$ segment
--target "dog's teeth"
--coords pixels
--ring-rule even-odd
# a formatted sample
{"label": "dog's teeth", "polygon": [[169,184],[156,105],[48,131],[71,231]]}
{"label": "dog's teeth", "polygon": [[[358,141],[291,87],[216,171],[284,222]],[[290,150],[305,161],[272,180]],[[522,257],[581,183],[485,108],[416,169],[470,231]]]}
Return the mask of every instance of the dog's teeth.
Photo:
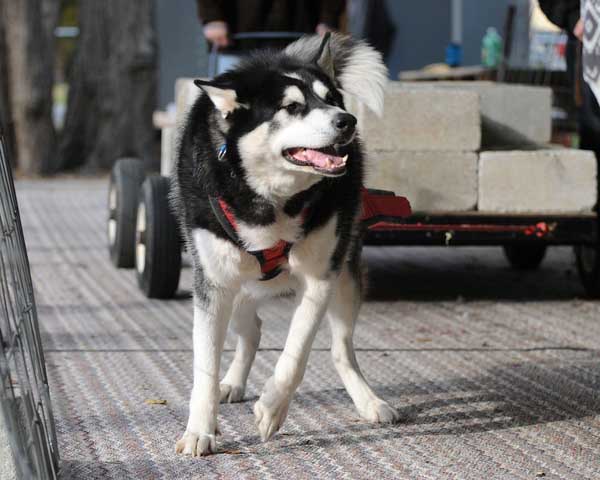
{"label": "dog's teeth", "polygon": [[342,163],[345,164],[346,164],[348,158],[348,154],[347,154],[343,157],[342,158]]}

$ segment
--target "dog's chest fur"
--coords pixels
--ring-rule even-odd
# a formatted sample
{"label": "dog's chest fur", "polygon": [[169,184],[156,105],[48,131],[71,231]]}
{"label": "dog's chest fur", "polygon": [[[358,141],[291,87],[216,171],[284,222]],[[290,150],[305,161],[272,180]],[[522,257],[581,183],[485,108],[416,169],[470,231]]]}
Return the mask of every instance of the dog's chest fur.
{"label": "dog's chest fur", "polygon": [[292,216],[288,215],[282,209],[275,212],[276,222],[265,226],[250,225],[239,222],[238,227],[238,234],[244,243],[247,250],[264,250],[272,247],[282,240],[293,244],[288,257],[288,263],[284,266],[284,270],[295,271],[312,274],[319,275],[330,269],[330,258],[337,244],[336,230],[337,216],[333,216],[321,227],[306,233],[303,228],[306,218],[311,212],[307,210]]}
{"label": "dog's chest fur", "polygon": [[287,214],[283,211],[283,207],[275,210],[275,222],[268,225],[252,225],[242,221],[238,222],[238,235],[247,249],[251,251],[268,249],[274,246],[281,240],[291,243],[295,243],[303,237],[303,228],[304,217],[302,212],[293,216]]}

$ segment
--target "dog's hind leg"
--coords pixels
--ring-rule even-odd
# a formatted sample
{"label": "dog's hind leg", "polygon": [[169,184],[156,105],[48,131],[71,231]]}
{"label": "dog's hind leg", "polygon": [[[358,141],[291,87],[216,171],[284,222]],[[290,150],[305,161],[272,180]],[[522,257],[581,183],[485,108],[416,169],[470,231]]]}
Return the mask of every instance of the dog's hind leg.
{"label": "dog's hind leg", "polygon": [[256,312],[256,301],[248,295],[238,294],[231,319],[232,330],[238,335],[236,348],[233,360],[226,374],[220,384],[220,401],[230,403],[242,401],[245,391],[247,379],[260,342],[261,332],[261,321]]}
{"label": "dog's hind leg", "polygon": [[389,423],[398,421],[400,417],[398,412],[374,393],[361,372],[356,358],[353,343],[353,333],[362,298],[361,285],[361,276],[358,266],[354,268],[347,264],[343,269],[328,309],[328,317],[332,336],[331,350],[332,358],[337,371],[348,393],[352,399],[361,417],[372,422],[382,422]]}
{"label": "dog's hind leg", "polygon": [[297,294],[299,303],[294,313],[283,351],[277,362],[273,376],[266,383],[260,398],[253,407],[261,439],[265,441],[272,437],[280,428],[285,420],[292,397],[303,377],[311,348],[314,338],[326,310],[332,288],[332,282],[328,279],[321,279],[306,276],[303,280],[303,286]]}

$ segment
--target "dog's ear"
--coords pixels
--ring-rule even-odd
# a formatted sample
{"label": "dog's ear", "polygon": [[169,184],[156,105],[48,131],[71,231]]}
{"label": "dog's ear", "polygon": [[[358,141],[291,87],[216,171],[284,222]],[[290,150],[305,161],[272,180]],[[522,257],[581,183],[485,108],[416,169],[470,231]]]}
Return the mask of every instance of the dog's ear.
{"label": "dog's ear", "polygon": [[327,32],[324,36],[318,51],[313,61],[315,63],[333,80],[335,79],[335,74],[334,61],[330,46],[331,32]]}
{"label": "dog's ear", "polygon": [[194,84],[204,91],[210,99],[216,109],[220,111],[225,118],[236,109],[244,105],[237,102],[237,93],[232,85],[206,80],[198,79],[194,80]]}
{"label": "dog's ear", "polygon": [[317,35],[305,36],[287,46],[285,53],[303,62],[309,62],[316,63],[335,80],[342,90],[356,98],[378,115],[382,114],[384,103],[384,87],[387,81],[388,73],[381,54],[366,43],[338,33],[335,33],[321,37]]}

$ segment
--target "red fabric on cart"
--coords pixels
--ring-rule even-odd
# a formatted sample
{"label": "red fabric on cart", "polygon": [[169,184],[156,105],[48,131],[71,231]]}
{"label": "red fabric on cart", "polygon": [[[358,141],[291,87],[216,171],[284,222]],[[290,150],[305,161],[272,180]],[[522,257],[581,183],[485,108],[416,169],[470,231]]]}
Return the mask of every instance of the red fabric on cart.
{"label": "red fabric on cart", "polygon": [[364,187],[362,189],[362,212],[361,221],[365,221],[377,216],[399,218],[404,218],[408,217],[412,214],[410,203],[406,198],[393,195],[386,195],[373,193]]}

